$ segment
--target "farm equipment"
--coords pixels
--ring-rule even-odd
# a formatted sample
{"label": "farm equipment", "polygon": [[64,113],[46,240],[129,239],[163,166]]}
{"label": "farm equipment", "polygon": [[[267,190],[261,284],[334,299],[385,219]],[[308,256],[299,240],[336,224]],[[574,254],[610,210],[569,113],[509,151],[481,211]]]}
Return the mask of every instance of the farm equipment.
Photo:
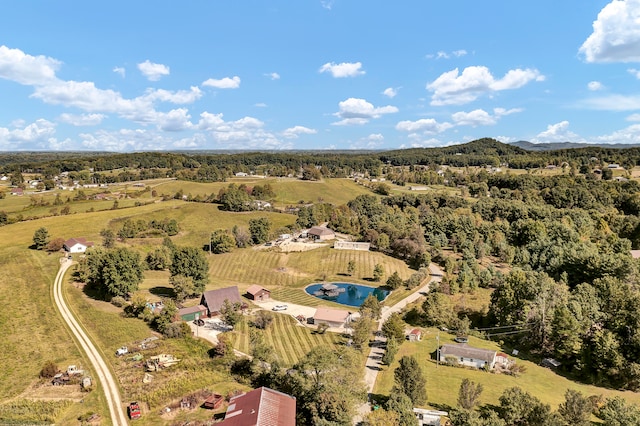
{"label": "farm equipment", "polygon": [[159,371],[161,369],[169,367],[179,362],[181,360],[173,357],[175,356],[168,354],[158,354],[160,355],[150,357],[146,363],[146,370],[151,372],[155,371]]}
{"label": "farm equipment", "polygon": [[131,402],[127,408],[129,418],[132,420],[137,419],[141,417],[141,410],[139,404],[136,402]]}

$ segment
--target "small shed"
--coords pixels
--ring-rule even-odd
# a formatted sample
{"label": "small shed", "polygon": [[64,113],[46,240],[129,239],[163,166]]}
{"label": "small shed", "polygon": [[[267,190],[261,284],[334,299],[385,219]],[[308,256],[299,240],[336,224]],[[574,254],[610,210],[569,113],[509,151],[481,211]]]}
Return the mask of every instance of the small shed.
{"label": "small shed", "polygon": [[209,409],[217,409],[221,407],[224,401],[224,397],[220,394],[214,393],[205,400],[203,404],[203,407]]}
{"label": "small shed", "polygon": [[192,307],[182,308],[178,310],[178,314],[181,320],[186,321],[191,321],[195,320],[197,315],[197,318],[202,318],[206,316],[207,312],[207,308],[202,305],[197,305]]}
{"label": "small shed", "polygon": [[247,290],[247,295],[249,299],[256,301],[264,301],[270,299],[270,290],[258,285],[251,285]]}
{"label": "small shed", "polygon": [[408,335],[408,340],[411,341],[420,341],[422,332],[418,329],[416,328],[412,330],[411,330]]}

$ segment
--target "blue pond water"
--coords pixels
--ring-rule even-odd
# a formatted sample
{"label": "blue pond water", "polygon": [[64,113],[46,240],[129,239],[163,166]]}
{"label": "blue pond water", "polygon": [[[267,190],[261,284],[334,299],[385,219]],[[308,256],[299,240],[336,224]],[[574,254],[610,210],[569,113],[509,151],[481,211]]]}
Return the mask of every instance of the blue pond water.
{"label": "blue pond water", "polygon": [[389,291],[378,288],[355,284],[335,282],[336,283],[330,283],[335,285],[339,288],[344,288],[345,292],[340,292],[337,296],[333,297],[321,296],[316,296],[314,293],[319,290],[324,284],[313,284],[305,288],[305,291],[312,296],[346,305],[357,307],[361,306],[368,295],[372,293],[381,301],[385,299],[389,293]]}

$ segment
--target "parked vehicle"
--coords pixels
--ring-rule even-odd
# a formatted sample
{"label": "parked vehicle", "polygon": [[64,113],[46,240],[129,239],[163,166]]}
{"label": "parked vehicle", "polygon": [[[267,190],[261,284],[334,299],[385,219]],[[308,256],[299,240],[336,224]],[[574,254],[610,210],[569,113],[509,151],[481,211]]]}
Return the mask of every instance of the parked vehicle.
{"label": "parked vehicle", "polygon": [[288,305],[276,305],[271,309],[274,311],[283,311],[288,309]]}
{"label": "parked vehicle", "polygon": [[464,336],[458,336],[454,338],[454,341],[458,343],[468,343],[468,337]]}
{"label": "parked vehicle", "polygon": [[200,319],[196,319],[192,322],[198,326],[204,326],[205,323],[204,320]]}
{"label": "parked vehicle", "polygon": [[122,346],[116,350],[116,356],[120,356],[124,355],[128,353],[128,347],[126,346]]}
{"label": "parked vehicle", "polygon": [[131,402],[127,408],[129,418],[132,420],[137,419],[141,417],[141,412],[139,404],[136,402]]}

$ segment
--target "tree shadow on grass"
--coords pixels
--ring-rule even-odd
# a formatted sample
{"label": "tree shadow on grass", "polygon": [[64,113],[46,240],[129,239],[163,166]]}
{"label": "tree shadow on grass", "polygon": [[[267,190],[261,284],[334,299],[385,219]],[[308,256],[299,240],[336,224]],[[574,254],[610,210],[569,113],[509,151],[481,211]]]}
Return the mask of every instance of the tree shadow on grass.
{"label": "tree shadow on grass", "polygon": [[173,298],[175,297],[175,293],[173,288],[171,287],[161,286],[157,286],[149,289],[149,292],[154,295],[160,297],[164,297]]}

